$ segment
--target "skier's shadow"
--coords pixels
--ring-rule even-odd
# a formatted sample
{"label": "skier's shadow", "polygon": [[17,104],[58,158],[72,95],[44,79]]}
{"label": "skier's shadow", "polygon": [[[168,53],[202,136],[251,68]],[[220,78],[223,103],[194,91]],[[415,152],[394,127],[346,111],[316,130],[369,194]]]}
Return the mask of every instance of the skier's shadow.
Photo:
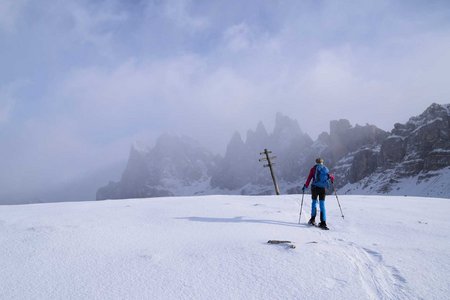
{"label": "skier's shadow", "polygon": [[248,223],[265,224],[276,225],[296,227],[306,227],[306,224],[300,224],[288,222],[272,220],[270,220],[248,219],[242,216],[233,217],[231,218],[221,218],[203,217],[199,217],[193,216],[191,217],[178,217],[174,219],[176,219],[193,221],[194,222],[220,223]]}

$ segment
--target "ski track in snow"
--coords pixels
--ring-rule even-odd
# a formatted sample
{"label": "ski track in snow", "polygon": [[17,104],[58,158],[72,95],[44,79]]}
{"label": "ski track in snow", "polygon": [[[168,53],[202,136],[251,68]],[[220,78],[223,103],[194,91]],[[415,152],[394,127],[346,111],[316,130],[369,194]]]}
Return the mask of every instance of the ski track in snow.
{"label": "ski track in snow", "polygon": [[[314,243],[327,245],[327,249],[319,251],[324,257],[329,256],[330,252],[339,257],[347,260],[341,263],[350,265],[353,272],[357,274],[357,278],[368,299],[421,299],[412,293],[408,286],[407,281],[396,267],[389,265],[385,262],[381,253],[374,249],[359,245],[355,242],[347,241],[341,238],[331,237],[335,232],[330,231],[328,232],[320,232],[320,241]],[[349,282],[335,277],[326,277],[326,285],[330,288],[337,286],[345,286]],[[333,249],[331,252],[329,247]]]}
{"label": "ski track in snow", "polygon": [[382,254],[372,249],[360,246],[352,242],[346,242],[341,239],[337,239],[345,244],[342,248],[342,253],[355,267],[361,283],[363,287],[370,299],[417,299],[417,297],[413,297],[408,290],[406,279],[402,276],[396,267],[385,265]]}
{"label": "ski track in snow", "polygon": [[[320,237],[319,241],[309,242],[305,244],[320,244],[325,243],[328,248],[333,248],[333,251],[326,249],[320,251],[323,256],[329,256],[330,252],[339,252],[337,257],[345,258],[358,278],[367,299],[425,299],[413,291],[406,278],[400,270],[400,267],[387,263],[383,256],[382,251],[376,248],[377,244],[375,242],[370,246],[363,245],[335,236],[341,234],[332,229],[330,232],[319,232]],[[329,287],[347,285],[348,281],[333,277],[327,277],[326,282]],[[347,229],[353,235],[358,232],[364,234],[362,230],[350,223],[346,223]],[[418,224],[428,225],[428,222],[417,220]],[[399,225],[404,223],[396,221]],[[334,217],[335,223],[337,218]]]}

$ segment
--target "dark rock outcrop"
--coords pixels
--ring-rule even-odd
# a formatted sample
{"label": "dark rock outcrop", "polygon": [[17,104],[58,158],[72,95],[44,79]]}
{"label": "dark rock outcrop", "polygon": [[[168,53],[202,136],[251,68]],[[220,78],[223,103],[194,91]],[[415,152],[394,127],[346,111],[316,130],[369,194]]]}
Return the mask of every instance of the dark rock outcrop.
{"label": "dark rock outcrop", "polygon": [[349,171],[349,182],[354,183],[373,173],[378,166],[378,158],[379,152],[375,151],[372,149],[363,149],[355,153],[352,164]]}
{"label": "dark rock outcrop", "polygon": [[[372,154],[364,150],[356,153],[337,164],[339,170],[344,169],[338,165],[348,165],[350,160],[349,178],[343,182],[354,183],[363,180],[379,187],[376,192],[384,193],[392,191],[393,187],[403,179],[415,176],[419,178],[429,178],[428,172],[442,169],[450,166],[450,105],[441,105],[434,103],[418,116],[410,118],[405,124],[396,123],[390,134],[380,142],[374,143],[370,149]],[[356,161],[364,161],[362,163]]]}

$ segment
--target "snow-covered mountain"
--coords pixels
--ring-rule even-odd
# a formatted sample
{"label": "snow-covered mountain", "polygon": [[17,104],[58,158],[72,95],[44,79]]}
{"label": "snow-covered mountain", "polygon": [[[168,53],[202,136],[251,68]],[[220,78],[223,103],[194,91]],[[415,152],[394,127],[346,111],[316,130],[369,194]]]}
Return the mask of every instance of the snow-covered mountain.
{"label": "snow-covered mountain", "polygon": [[228,144],[224,157],[215,156],[189,138],[172,135],[163,135],[157,142],[153,149],[131,149],[128,165],[119,183],[112,182],[98,191],[96,199],[108,199],[138,197],[175,196],[184,196],[200,194],[237,194],[252,195],[273,194],[274,190],[270,175],[258,160],[264,148],[271,150],[276,157],[275,174],[282,193],[299,193],[309,169],[313,165],[315,157],[323,157],[327,165],[336,177],[336,188],[342,193],[409,195],[450,197],[450,189],[447,183],[450,176],[450,104],[445,105],[433,104],[420,115],[412,118],[405,124],[396,123],[391,132],[386,132],[373,125],[352,126],[348,120],[343,119],[330,122],[330,131],[322,133],[315,142],[302,131],[297,121],[281,114],[276,115],[274,130],[269,133],[261,121],[254,131],[250,129],[244,139],[237,131]]}
{"label": "snow-covered mountain", "polygon": [[340,172],[341,178],[348,179],[342,182],[347,184],[340,190],[345,193],[364,193],[368,194],[377,193],[402,194],[411,195],[450,197],[450,104],[446,105],[433,104],[419,116],[413,117],[405,124],[396,124],[390,134],[380,143],[376,143],[370,147],[363,147],[354,152],[347,154],[342,160],[338,161],[335,167]]}
{"label": "snow-covered mountain", "polygon": [[277,158],[275,158],[277,179],[280,180],[284,191],[288,184],[298,181],[298,172],[301,168],[309,154],[308,145],[312,145],[312,140],[307,134],[303,133],[297,121],[278,113],[276,116],[274,131],[269,135],[261,121],[255,131],[249,130],[245,142],[242,138],[239,133],[235,133],[227,148],[224,159],[220,162],[215,170],[211,179],[211,187],[225,190],[238,191],[234,193],[249,194],[271,194],[273,191],[273,184],[268,171],[263,169],[263,164],[258,161],[261,152],[267,148],[272,151]]}
{"label": "snow-covered mountain", "polygon": [[111,182],[106,186],[99,189],[97,193],[97,199],[109,199],[155,197],[178,195],[191,195],[199,193],[208,188],[212,170],[216,163],[217,158],[189,137],[164,134],[158,139],[154,148],[150,149],[135,144],[131,147],[130,154],[126,168],[119,182]]}
{"label": "snow-covered mountain", "polygon": [[[298,224],[300,195],[285,195],[281,196],[204,196],[39,204],[0,206],[0,299],[352,299],[447,299],[450,292],[450,221],[448,214],[450,203],[448,199],[382,196],[346,196],[339,197],[345,216],[342,220],[335,198],[327,199],[328,221],[331,231],[325,231],[305,225],[310,209],[310,201],[304,201],[302,223]],[[266,244],[270,240],[290,240],[297,248]]]}
{"label": "snow-covered mountain", "polygon": [[312,139],[306,134],[302,132],[297,121],[281,114],[277,114],[273,133],[269,134],[260,121],[255,131],[249,130],[245,141],[237,131],[228,144],[224,157],[216,156],[188,137],[165,134],[157,141],[153,149],[142,147],[132,146],[127,166],[119,182],[111,182],[106,186],[99,189],[97,195],[97,200],[137,197],[182,196],[201,194],[271,194],[273,190],[271,178],[267,170],[263,169],[263,164],[258,161],[260,157],[259,153],[267,147],[277,155],[277,167],[276,171],[284,192],[289,184],[294,184],[298,178],[298,171],[311,155],[307,152],[298,149],[306,149],[312,143]]}

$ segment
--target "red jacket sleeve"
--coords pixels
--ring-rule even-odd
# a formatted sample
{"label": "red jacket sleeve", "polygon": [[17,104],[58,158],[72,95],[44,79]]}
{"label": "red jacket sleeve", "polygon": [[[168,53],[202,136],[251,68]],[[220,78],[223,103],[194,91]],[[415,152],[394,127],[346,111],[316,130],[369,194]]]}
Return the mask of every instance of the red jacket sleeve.
{"label": "red jacket sleeve", "polygon": [[313,166],[310,170],[308,177],[305,183],[306,188],[308,188],[309,185],[311,180],[312,180],[315,174],[315,170],[316,166]]}

